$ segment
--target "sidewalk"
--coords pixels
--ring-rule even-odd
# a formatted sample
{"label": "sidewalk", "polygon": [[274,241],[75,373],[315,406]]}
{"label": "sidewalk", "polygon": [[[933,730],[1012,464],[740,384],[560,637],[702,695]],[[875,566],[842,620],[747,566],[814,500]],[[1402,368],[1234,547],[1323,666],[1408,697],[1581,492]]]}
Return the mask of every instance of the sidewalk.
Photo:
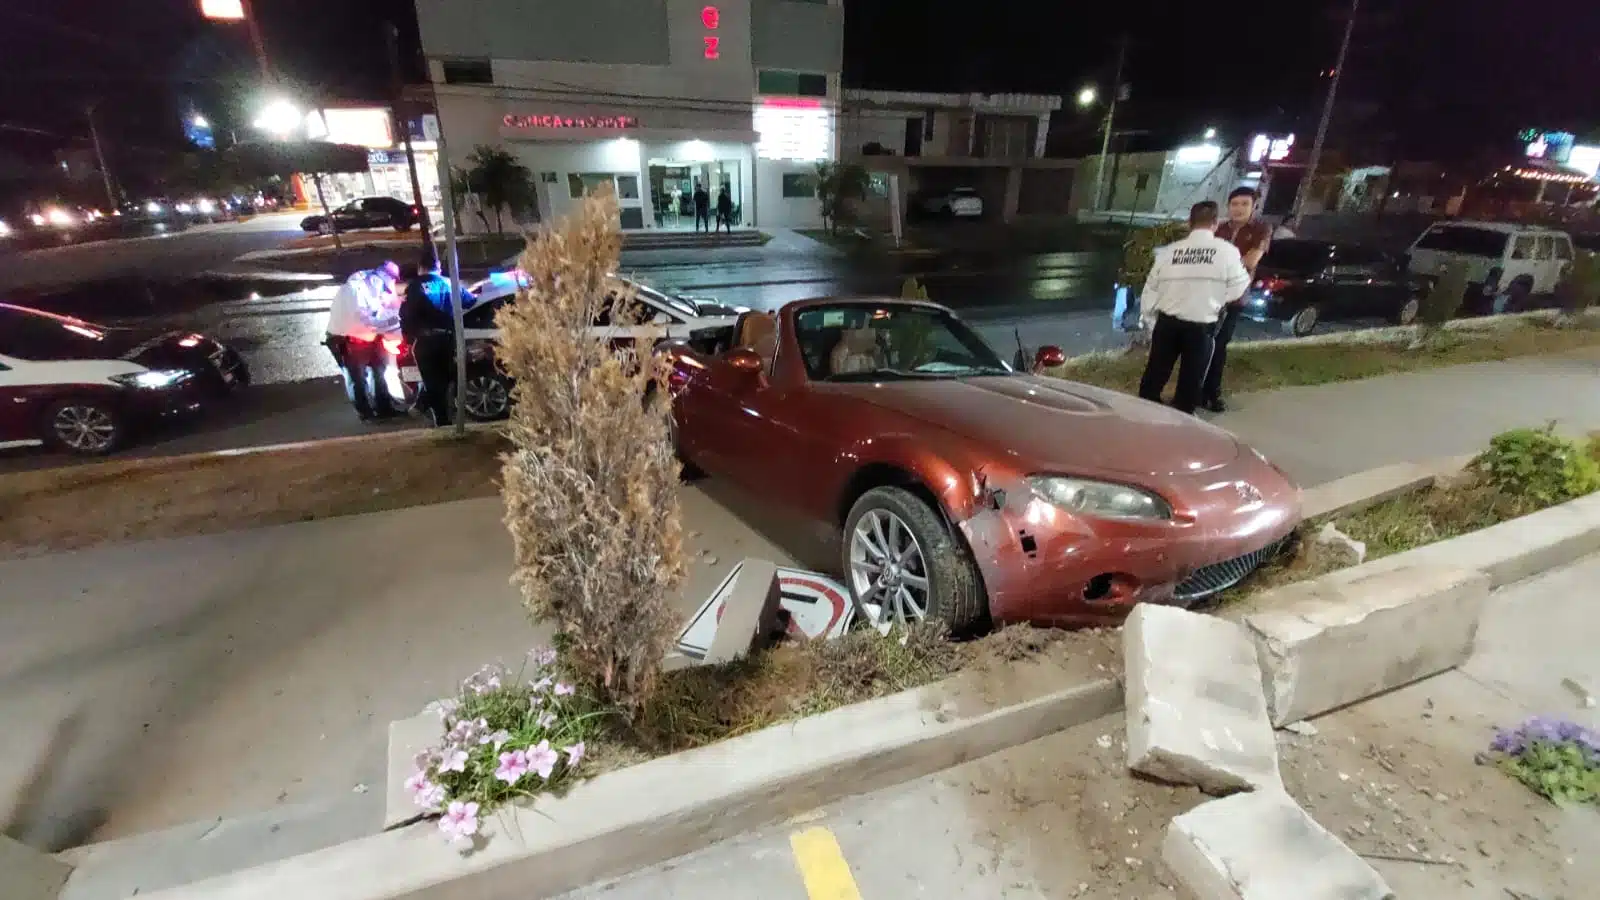
{"label": "sidewalk", "polygon": [[[1600,676],[1590,586],[1600,580],[1599,557],[1494,594],[1481,630],[1478,652],[1466,667],[1317,719],[1314,737],[1279,732],[1280,757],[1288,790],[1324,825],[1369,859],[1401,898],[1493,900],[1521,897],[1545,900],[1591,896],[1600,871],[1600,815],[1593,810],[1560,810],[1492,767],[1473,763],[1499,726],[1512,726],[1537,713],[1598,723],[1596,711],[1582,711],[1559,683],[1566,676],[1593,685]],[[1131,900],[1181,897],[1160,861],[1160,844],[1169,819],[1207,800],[1193,788],[1171,788],[1127,776],[1124,716],[1117,715],[925,778],[795,817],[790,822],[627,877],[566,895],[565,900],[652,900],[659,897],[807,899],[805,884],[825,872],[844,872],[859,893],[824,895],[879,900],[969,898]],[[837,841],[838,853],[829,860],[813,851],[819,831]]]}
{"label": "sidewalk", "polygon": [[[45,844],[121,835],[201,817],[319,799],[377,783],[386,722],[415,712],[487,660],[514,660],[546,636],[527,623],[509,579],[510,546],[495,499],[186,539],[109,547],[0,565],[0,751],[0,822],[6,822],[20,786],[34,778],[44,785],[21,834]],[[1585,355],[1511,361],[1239,397],[1220,423],[1255,444],[1305,485],[1385,464],[1474,452],[1499,430],[1558,419],[1572,432],[1600,428],[1597,352]],[[686,616],[737,559],[749,555],[831,569],[827,546],[715,481],[683,492],[689,546],[696,555],[680,609]]]}

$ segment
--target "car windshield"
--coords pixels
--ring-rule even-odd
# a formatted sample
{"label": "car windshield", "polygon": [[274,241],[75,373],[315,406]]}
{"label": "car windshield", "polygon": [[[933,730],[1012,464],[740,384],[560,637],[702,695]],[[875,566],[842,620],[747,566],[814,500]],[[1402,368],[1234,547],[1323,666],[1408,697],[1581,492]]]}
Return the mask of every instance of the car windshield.
{"label": "car windshield", "polygon": [[818,381],[835,381],[940,378],[1011,374],[1011,370],[979,336],[951,314],[928,306],[852,304],[806,308],[795,315],[795,332],[809,378]]}
{"label": "car windshield", "polygon": [[1499,258],[1503,255],[1508,237],[1506,233],[1494,230],[1467,226],[1444,226],[1431,229],[1416,243],[1416,249],[1483,257]]}
{"label": "car windshield", "polygon": [[1322,242],[1286,239],[1273,241],[1260,264],[1260,269],[1307,273],[1320,270],[1328,263],[1331,253],[1331,245]]}
{"label": "car windshield", "polygon": [[698,316],[698,310],[695,305],[680,297],[666,294],[640,283],[634,282],[639,299],[648,299],[657,305],[673,310],[686,317],[693,318]]}
{"label": "car windshield", "polygon": [[107,352],[104,348],[107,335],[105,331],[87,322],[14,307],[0,306],[0,354],[31,361],[59,361],[100,356]]}

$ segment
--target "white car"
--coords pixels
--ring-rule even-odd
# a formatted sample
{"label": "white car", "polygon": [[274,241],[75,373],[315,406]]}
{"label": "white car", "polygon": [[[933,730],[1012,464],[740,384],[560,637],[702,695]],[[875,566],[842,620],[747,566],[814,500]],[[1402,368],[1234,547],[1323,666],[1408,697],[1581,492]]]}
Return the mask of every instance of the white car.
{"label": "white car", "polygon": [[922,201],[923,211],[931,215],[941,215],[962,218],[977,218],[982,216],[984,209],[983,201],[976,190],[971,188],[958,188],[946,193],[930,195]]}
{"label": "white car", "polygon": [[[501,334],[494,318],[506,304],[514,302],[526,276],[514,270],[495,274],[469,287],[478,301],[462,315],[467,353],[466,413],[474,420],[490,421],[506,417],[510,411],[510,379],[496,364],[494,351]],[[649,318],[638,326],[611,323],[610,298],[603,306],[590,332],[597,338],[620,342],[648,342],[651,346],[664,340],[686,340],[700,331],[732,330],[744,308],[724,306],[708,300],[667,294],[618,275],[615,280],[633,287],[638,302],[648,311]],[[408,395],[413,396],[420,385],[420,372],[404,358],[399,373]]]}
{"label": "white car", "polygon": [[1466,304],[1469,312],[1497,311],[1507,304],[1514,309],[1524,307],[1530,297],[1551,295],[1573,261],[1574,251],[1571,236],[1563,231],[1522,224],[1460,220],[1434,223],[1410,248],[1408,268],[1412,274],[1436,279],[1452,261],[1467,265],[1469,287]]}

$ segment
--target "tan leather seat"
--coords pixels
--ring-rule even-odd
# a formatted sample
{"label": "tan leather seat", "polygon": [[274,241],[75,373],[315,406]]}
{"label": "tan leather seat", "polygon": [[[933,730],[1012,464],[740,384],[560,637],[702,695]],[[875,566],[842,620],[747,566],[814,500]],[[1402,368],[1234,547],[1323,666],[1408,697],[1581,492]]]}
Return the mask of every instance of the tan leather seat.
{"label": "tan leather seat", "polygon": [[869,328],[842,331],[839,342],[831,353],[829,375],[835,375],[869,372],[882,367],[882,360],[876,340],[876,333]]}
{"label": "tan leather seat", "polygon": [[750,312],[742,315],[738,325],[735,347],[753,349],[761,358],[766,369],[770,372],[777,350],[777,328],[775,316],[760,312]]}

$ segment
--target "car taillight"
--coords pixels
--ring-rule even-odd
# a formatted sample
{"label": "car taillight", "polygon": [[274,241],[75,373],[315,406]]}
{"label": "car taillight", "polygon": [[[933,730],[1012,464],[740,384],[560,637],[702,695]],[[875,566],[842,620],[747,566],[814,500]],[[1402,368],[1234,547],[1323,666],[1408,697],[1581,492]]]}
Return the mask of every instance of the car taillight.
{"label": "car taillight", "polygon": [[1270,293],[1280,291],[1292,285],[1289,280],[1277,277],[1266,277],[1256,281],[1255,288]]}
{"label": "car taillight", "polygon": [[390,355],[399,356],[404,345],[402,337],[397,336],[387,335],[382,338],[382,343],[384,348]]}

